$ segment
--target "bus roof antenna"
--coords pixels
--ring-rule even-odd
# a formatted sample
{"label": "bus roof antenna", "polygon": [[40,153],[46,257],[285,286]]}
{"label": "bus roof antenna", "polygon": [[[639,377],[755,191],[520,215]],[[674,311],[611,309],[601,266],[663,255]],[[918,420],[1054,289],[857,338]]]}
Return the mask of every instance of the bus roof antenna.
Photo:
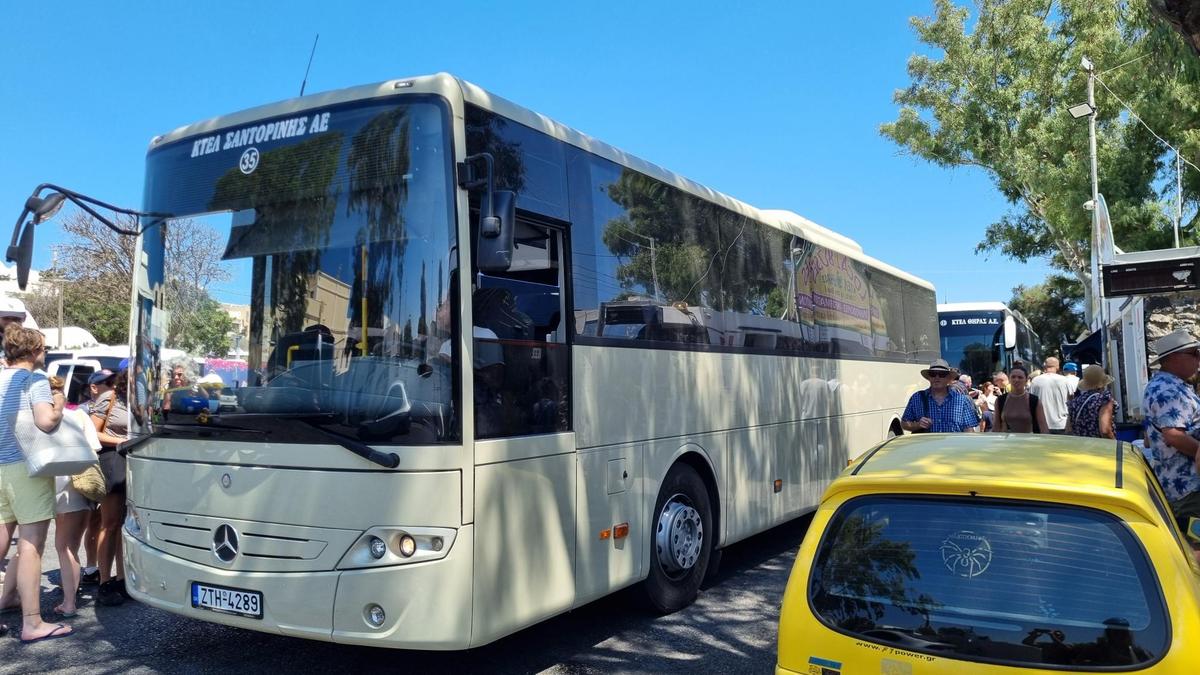
{"label": "bus roof antenna", "polygon": [[305,90],[308,76],[319,38],[319,32],[315,36],[312,48],[310,52],[310,56],[302,82],[299,95],[302,97]]}

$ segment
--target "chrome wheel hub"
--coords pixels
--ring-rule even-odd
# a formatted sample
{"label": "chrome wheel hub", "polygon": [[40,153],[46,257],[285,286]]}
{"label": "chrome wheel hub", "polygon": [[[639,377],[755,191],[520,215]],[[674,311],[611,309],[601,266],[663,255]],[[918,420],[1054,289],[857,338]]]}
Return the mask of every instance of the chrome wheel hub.
{"label": "chrome wheel hub", "polygon": [[658,559],[664,570],[670,574],[685,573],[694,567],[702,550],[704,539],[703,523],[698,511],[688,504],[684,495],[675,495],[664,505],[658,520],[655,541]]}

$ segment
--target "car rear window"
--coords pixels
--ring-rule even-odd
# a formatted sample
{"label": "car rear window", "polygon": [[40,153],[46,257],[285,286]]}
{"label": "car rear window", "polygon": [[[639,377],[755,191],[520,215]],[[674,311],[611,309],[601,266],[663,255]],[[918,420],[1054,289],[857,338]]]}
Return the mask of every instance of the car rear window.
{"label": "car rear window", "polygon": [[1145,553],[1130,530],[1118,518],[1096,510],[1031,502],[990,501],[879,496],[854,499],[840,507],[825,532],[810,579],[809,597],[813,610],[826,624],[853,636],[899,648],[957,658],[1011,664],[1087,666],[1145,666],[1157,660],[1169,647],[1169,630],[1160,590]]}
{"label": "car rear window", "polygon": [[73,405],[78,405],[88,400],[90,396],[90,388],[88,384],[88,379],[94,371],[91,366],[75,365],[71,373],[70,382],[67,388],[67,398],[66,402]]}

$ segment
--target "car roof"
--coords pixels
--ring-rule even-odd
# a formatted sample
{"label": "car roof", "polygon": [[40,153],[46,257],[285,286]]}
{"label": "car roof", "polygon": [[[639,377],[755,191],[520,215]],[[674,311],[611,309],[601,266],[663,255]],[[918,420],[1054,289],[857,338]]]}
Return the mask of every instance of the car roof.
{"label": "car roof", "polygon": [[1150,500],[1151,485],[1147,467],[1140,453],[1132,444],[1111,440],[1058,435],[982,433],[920,434],[897,437],[875,447],[851,466],[829,487],[825,499],[844,492],[865,493],[897,492],[901,493],[968,494],[973,496],[1034,499],[1064,503],[1095,502],[1125,505],[1157,523],[1156,508]]}

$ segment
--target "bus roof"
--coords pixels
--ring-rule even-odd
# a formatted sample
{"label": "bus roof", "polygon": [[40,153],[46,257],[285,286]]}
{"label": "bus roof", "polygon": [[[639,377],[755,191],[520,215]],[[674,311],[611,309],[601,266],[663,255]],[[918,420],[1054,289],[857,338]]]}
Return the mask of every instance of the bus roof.
{"label": "bus roof", "polygon": [[866,255],[857,242],[787,210],[759,209],[613,147],[447,73],[399,79],[314,94],[265,105],[187,125],[151,140],[150,149],[196,135],[206,134],[218,129],[247,124],[253,121],[347,102],[414,92],[444,93],[453,88],[460,90],[464,100],[599,156],[640,172],[745,216],[787,232],[925,288],[933,290],[931,283]]}

